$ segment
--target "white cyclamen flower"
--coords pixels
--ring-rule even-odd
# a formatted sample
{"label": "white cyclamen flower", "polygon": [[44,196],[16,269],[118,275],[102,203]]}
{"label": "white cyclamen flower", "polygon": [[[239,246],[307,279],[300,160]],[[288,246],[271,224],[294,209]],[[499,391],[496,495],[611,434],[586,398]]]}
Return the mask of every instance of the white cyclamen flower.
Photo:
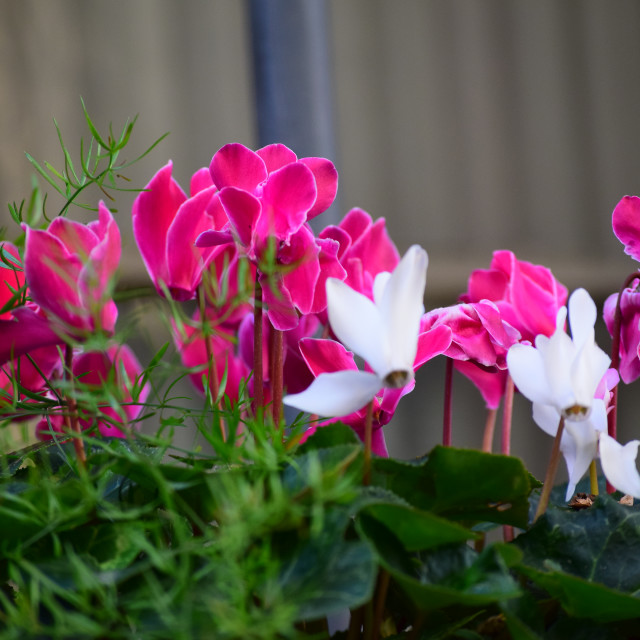
{"label": "white cyclamen flower", "polygon": [[624,447],[606,433],[601,433],[600,438],[600,456],[602,469],[609,483],[618,490],[635,498],[640,498],[640,477],[636,465],[636,460],[640,441],[636,440],[630,441]]}
{"label": "white cyclamen flower", "polygon": [[[607,430],[607,414],[605,404],[602,399],[594,399],[589,416],[582,420],[566,420],[560,443],[560,450],[565,460],[568,474],[568,482],[566,496],[568,502],[575,491],[576,485],[586,472],[591,462],[596,457],[599,435]],[[557,409],[549,405],[533,404],[533,417],[537,425],[552,437],[556,436],[561,416]]]}
{"label": "white cyclamen flower", "polygon": [[562,417],[568,420],[583,420],[589,416],[598,384],[609,367],[610,357],[595,344],[594,329],[597,313],[596,306],[586,290],[577,288],[569,299],[569,322],[571,329],[572,339],[563,331],[568,308],[562,307],[557,313],[556,330],[552,336],[537,335],[534,346],[519,344],[510,347],[507,356],[507,363],[510,375],[521,393],[534,403],[554,407]]}
{"label": "white cyclamen flower", "polygon": [[330,277],[326,283],[328,317],[333,332],[344,345],[365,360],[373,371],[347,370],[320,374],[304,392],[285,396],[283,402],[302,411],[328,417],[344,416],[360,409],[370,402],[382,387],[401,388],[410,383],[414,378],[413,366],[416,356],[421,317],[424,312],[423,299],[428,261],[427,252],[415,244],[407,252],[392,273],[383,272],[376,276],[373,289],[374,302],[339,280]]}

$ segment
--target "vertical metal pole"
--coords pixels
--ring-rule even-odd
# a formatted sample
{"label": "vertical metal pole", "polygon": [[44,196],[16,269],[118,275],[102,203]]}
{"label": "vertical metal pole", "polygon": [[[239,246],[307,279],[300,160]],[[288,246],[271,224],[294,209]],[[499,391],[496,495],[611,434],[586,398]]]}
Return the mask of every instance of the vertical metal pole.
{"label": "vertical metal pole", "polygon": [[[252,37],[259,146],[281,141],[292,149],[300,156],[321,156],[336,161],[336,154],[333,115],[334,107],[329,47],[328,0],[250,0],[249,6]],[[336,224],[339,220],[338,207],[335,203],[332,208],[320,216],[319,225]]]}

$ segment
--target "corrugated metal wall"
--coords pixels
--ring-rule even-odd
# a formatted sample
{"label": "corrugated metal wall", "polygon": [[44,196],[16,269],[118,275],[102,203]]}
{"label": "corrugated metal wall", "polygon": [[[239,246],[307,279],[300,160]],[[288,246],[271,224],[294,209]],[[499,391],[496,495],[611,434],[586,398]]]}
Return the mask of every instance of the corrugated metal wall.
{"label": "corrugated metal wall", "polygon": [[[626,193],[640,193],[640,3],[630,0],[607,3],[596,0],[495,0],[489,3],[472,0],[335,0],[329,1],[339,167],[341,207],[363,206],[375,217],[384,216],[401,251],[418,241],[430,252],[427,304],[450,304],[465,286],[469,270],[489,264],[492,249],[511,248],[521,257],[550,267],[571,288],[584,284],[601,300],[636,266],[624,255],[610,228],[610,213],[617,200]],[[81,120],[80,95],[101,127],[112,121],[117,129],[128,115],[141,114],[133,145],[138,149],[168,130],[172,135],[129,177],[140,186],[170,157],[182,185],[223,144],[234,139],[254,146],[256,137],[247,5],[239,0],[109,0],[0,0],[0,201],[20,200],[29,194],[30,168],[22,152],[60,164],[52,117],[56,117],[72,148],[77,148]],[[127,241],[124,277],[147,282],[131,239]],[[436,402],[434,398],[419,399],[416,391],[405,413]],[[130,198],[120,200],[122,226],[128,228]]]}

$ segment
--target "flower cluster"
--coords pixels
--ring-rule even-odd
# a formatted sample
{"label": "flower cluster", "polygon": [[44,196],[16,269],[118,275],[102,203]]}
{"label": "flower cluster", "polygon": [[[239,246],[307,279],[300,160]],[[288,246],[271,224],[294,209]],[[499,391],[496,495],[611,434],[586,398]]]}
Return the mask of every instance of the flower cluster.
{"label": "flower cluster", "polygon": [[[136,198],[132,210],[133,234],[156,293],[177,303],[198,300],[190,318],[173,318],[173,341],[195,387],[214,402],[241,403],[247,390],[255,402],[242,410],[270,415],[279,428],[284,404],[312,415],[308,433],[338,419],[351,426],[376,455],[388,455],[382,428],[390,422],[401,398],[415,387],[415,372],[429,360],[442,355],[477,387],[490,411],[495,411],[515,387],[533,403],[533,419],[549,435],[561,434],[560,448],[570,472],[567,499],[600,450],[604,471],[616,487],[638,496],[640,481],[630,468],[637,441],[622,448],[607,433],[607,414],[615,405],[615,388],[619,375],[626,384],[640,376],[640,273],[631,277],[620,296],[614,294],[604,305],[604,318],[611,333],[620,337],[614,364],[594,342],[597,307],[583,288],[569,294],[547,268],[518,259],[511,251],[495,251],[489,268],[473,271],[457,305],[425,311],[423,304],[428,262],[427,252],[416,244],[402,256],[389,237],[383,218],[375,221],[363,209],[351,209],[339,225],[329,225],[315,235],[308,221],[330,208],[339,182],[335,166],[325,158],[299,158],[284,145],[276,144],[254,151],[236,142],[220,148],[207,166],[192,174],[188,196],[173,177],[171,162],[160,169]],[[89,345],[95,333],[107,340],[115,333],[118,311],[112,296],[120,255],[120,231],[112,214],[101,201],[97,220],[85,225],[59,216],[45,229],[22,225],[26,235],[23,258],[15,245],[3,243],[0,302],[3,410],[7,416],[17,405],[40,399],[43,414],[36,428],[41,439],[69,432],[71,416],[81,428],[123,438],[137,422],[149,390],[140,380],[142,368],[130,348],[109,342],[102,350]],[[640,199],[627,197],[614,210],[612,227],[630,255],[640,261]],[[81,386],[87,394],[106,385],[117,392],[121,410],[98,403],[96,413],[75,405],[64,411],[57,381]],[[564,332],[568,316],[572,338]]]}

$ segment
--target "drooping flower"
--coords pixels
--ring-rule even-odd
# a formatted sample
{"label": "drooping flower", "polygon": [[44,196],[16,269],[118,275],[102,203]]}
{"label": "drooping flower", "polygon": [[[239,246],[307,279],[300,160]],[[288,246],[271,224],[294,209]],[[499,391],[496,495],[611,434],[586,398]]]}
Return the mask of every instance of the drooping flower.
{"label": "drooping flower", "polygon": [[426,252],[415,244],[409,249],[392,274],[380,273],[375,280],[373,301],[337,279],[327,279],[328,316],[332,331],[343,344],[366,361],[371,370],[362,371],[350,369],[320,374],[306,391],[286,396],[283,402],[300,410],[328,417],[344,416],[360,409],[372,400],[381,388],[402,388],[410,383],[414,376],[413,368],[417,353],[421,317],[424,310],[423,299],[428,261]]}
{"label": "drooping flower", "polygon": [[568,290],[556,279],[548,268],[518,259],[510,250],[495,251],[488,270],[477,269],[469,277],[467,292],[461,296],[461,301],[474,303],[483,300],[491,300],[497,306],[503,319],[520,333],[523,340],[533,341],[537,335],[543,334],[549,336],[554,332],[557,313],[560,308],[566,304]]}
{"label": "drooping flower", "polygon": [[[620,302],[621,322],[620,326],[619,369],[622,380],[628,384],[640,377],[640,291],[638,287],[640,283],[640,275],[639,279],[623,290]],[[603,316],[609,333],[613,336],[615,328],[615,318],[618,299],[618,294],[611,294],[604,303]]]}
{"label": "drooping flower", "polygon": [[509,348],[520,340],[520,333],[503,318],[496,304],[488,300],[471,303],[463,303],[430,311],[424,315],[421,321],[421,333],[444,325],[452,330],[451,345],[444,354],[453,359],[455,368],[472,381],[480,391],[488,407],[494,409],[498,407],[504,392],[507,374],[506,355]]}
{"label": "drooping flower", "polygon": [[46,230],[33,229],[23,224],[26,235],[26,246],[24,260],[24,270],[31,298],[49,317],[57,323],[62,331],[77,338],[96,331],[113,332],[117,316],[117,310],[110,293],[121,252],[120,232],[114,218],[102,201],[99,205],[99,219],[86,225],[58,216]]}
{"label": "drooping flower", "polygon": [[624,196],[617,204],[612,214],[612,225],[614,233],[621,243],[625,245],[624,251],[634,259],[640,262],[640,198],[636,196]]}
{"label": "drooping flower", "polygon": [[[202,279],[202,275],[217,252],[217,244],[207,248],[196,248],[195,239],[205,230],[222,230],[229,224],[217,196],[217,189],[212,183],[208,172],[200,170],[191,179],[191,194],[188,198],[172,176],[172,163],[170,162],[156,173],[145,189],[135,199],[132,209],[133,233],[146,268],[159,294],[164,296],[167,289],[171,298],[180,301],[191,299]],[[232,238],[227,230],[226,237],[227,241]]]}
{"label": "drooping flower", "polygon": [[620,491],[635,498],[640,498],[640,477],[636,465],[636,461],[640,440],[632,440],[623,446],[605,432],[601,432],[599,442],[600,459],[603,472],[609,483]]}
{"label": "drooping flower", "polygon": [[[72,370],[76,385],[80,387],[84,393],[98,392],[102,398],[107,388],[111,397],[119,407],[119,411],[111,404],[98,404],[99,414],[95,416],[95,407],[89,407],[85,412],[80,401],[79,408],[79,425],[82,430],[97,428],[100,434],[107,437],[126,438],[125,431],[132,426],[136,428],[140,425],[136,421],[143,409],[143,405],[150,391],[149,383],[139,388],[139,377],[142,371],[141,365],[132,350],[126,345],[113,345],[105,351],[89,351],[74,355]],[[40,440],[52,439],[54,433],[65,433],[65,423],[63,415],[57,412],[42,418],[36,426],[36,434]]]}

